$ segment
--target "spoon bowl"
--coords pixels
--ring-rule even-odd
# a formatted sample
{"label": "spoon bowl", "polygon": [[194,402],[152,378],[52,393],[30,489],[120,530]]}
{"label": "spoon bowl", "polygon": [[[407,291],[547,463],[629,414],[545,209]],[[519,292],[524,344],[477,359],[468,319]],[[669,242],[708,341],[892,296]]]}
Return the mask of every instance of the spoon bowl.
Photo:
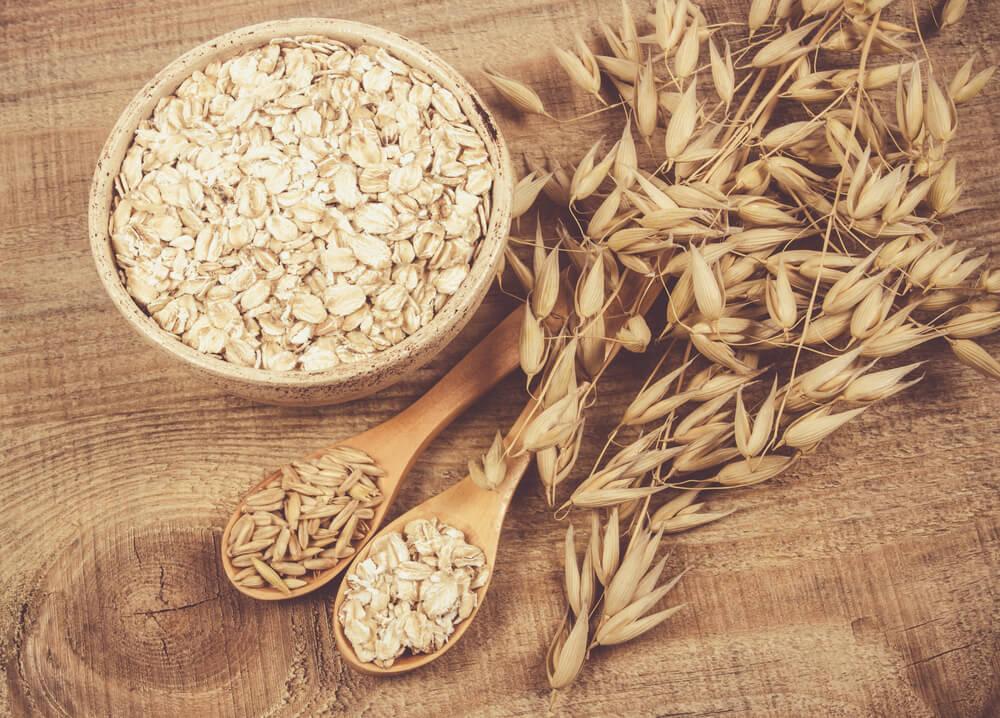
{"label": "spoon bowl", "polygon": [[[401,469],[392,463],[398,454],[391,442],[399,438],[391,435],[386,423],[336,445],[364,450],[376,463],[387,471],[386,475],[375,480],[383,497],[382,501],[375,509],[375,513],[370,522],[369,538],[376,532],[404,477],[406,468]],[[354,555],[342,559],[334,566],[318,573],[304,586],[292,590],[286,595],[269,588],[246,587],[236,582],[235,577],[241,569],[234,566],[227,550],[231,533],[236,521],[244,515],[241,502],[230,517],[223,533],[221,555],[225,572],[230,581],[241,593],[258,600],[271,601],[291,599],[311,592],[330,582],[346,568],[353,559]],[[250,496],[281,480],[281,470],[276,470],[267,476],[246,494]],[[326,454],[328,450],[319,450],[306,458],[317,459]]]}
{"label": "spoon bowl", "polygon": [[[489,572],[486,582],[476,590],[476,604],[469,616],[459,623],[445,644],[435,652],[423,654],[405,654],[396,659],[392,665],[386,668],[359,660],[345,633],[339,617],[341,607],[346,597],[346,579],[339,586],[333,608],[333,620],[336,643],[342,657],[353,669],[372,675],[390,675],[404,673],[421,667],[440,657],[456,644],[471,624],[483,603],[494,574],[496,558],[503,521],[515,488],[530,462],[528,453],[509,459],[506,479],[495,491],[484,490],[467,477],[453,486],[401,515],[377,532],[376,537],[393,532],[401,533],[409,522],[420,519],[436,519],[463,532],[466,541],[484,551]],[[359,553],[348,559],[359,563],[367,558],[372,545],[370,540]]]}

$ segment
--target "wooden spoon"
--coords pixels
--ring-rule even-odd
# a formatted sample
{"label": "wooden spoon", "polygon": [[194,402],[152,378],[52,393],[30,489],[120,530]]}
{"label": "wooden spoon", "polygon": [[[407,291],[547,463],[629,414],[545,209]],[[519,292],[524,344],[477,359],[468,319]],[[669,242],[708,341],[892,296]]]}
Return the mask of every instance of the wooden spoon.
{"label": "wooden spoon", "polygon": [[[386,473],[377,482],[383,498],[370,522],[370,531],[362,546],[376,533],[404,480],[418,457],[434,438],[475,400],[482,396],[519,365],[518,342],[524,307],[519,307],[506,318],[423,396],[398,415],[358,435],[338,442],[335,446],[349,446],[367,452]],[[342,572],[355,556],[348,557],[310,579],[308,584],[284,594],[269,588],[250,588],[237,584],[233,578],[241,570],[233,566],[227,551],[231,532],[235,523],[243,514],[245,496],[230,518],[222,536],[221,547],[222,562],[228,578],[241,593],[260,600],[282,600],[305,595],[325,585]],[[248,492],[248,496],[263,489],[281,477],[280,470],[272,473]],[[312,453],[309,458],[318,458],[329,452],[328,448]]]}
{"label": "wooden spoon", "polygon": [[[533,399],[528,401],[505,440],[508,456],[507,474],[503,482],[493,491],[483,490],[467,477],[452,487],[414,507],[386,526],[367,542],[366,546],[352,557],[352,565],[367,558],[373,540],[389,532],[401,532],[409,521],[435,518],[462,531],[467,542],[481,549],[485,554],[490,571],[486,583],[476,591],[476,605],[470,615],[456,626],[453,633],[439,650],[425,654],[403,654],[387,668],[359,660],[344,632],[339,616],[340,609],[346,597],[347,581],[342,581],[338,589],[333,608],[333,623],[337,647],[346,663],[355,670],[373,675],[401,674],[424,666],[439,658],[459,642],[481,607],[495,572],[495,561],[503,523],[514,493],[530,462],[531,454],[522,449],[520,441],[524,428],[538,411],[538,403]],[[659,296],[659,287],[655,286],[653,291],[639,289],[635,296],[619,297],[620,307],[627,307],[636,301],[636,313],[645,314]],[[620,343],[613,343],[604,362],[609,363],[623,347]],[[614,337],[624,318],[619,315],[608,328],[608,335]]]}
{"label": "wooden spoon", "polygon": [[[475,607],[469,616],[456,626],[455,631],[438,651],[425,654],[403,654],[387,669],[373,663],[363,662],[358,659],[350,642],[345,635],[338,613],[346,597],[347,580],[341,581],[332,610],[336,644],[341,655],[351,668],[371,675],[388,675],[404,673],[423,666],[440,657],[457,643],[474,619],[484,600],[495,571],[495,562],[503,523],[514,493],[530,462],[530,454],[522,451],[519,456],[508,457],[507,474],[502,483],[493,491],[482,489],[467,477],[448,489],[434,496],[406,512],[384,527],[374,538],[390,532],[402,532],[407,523],[414,520],[434,518],[463,532],[467,542],[481,549],[486,557],[486,564],[490,571],[486,583],[476,590],[477,598]],[[523,427],[536,411],[534,401],[530,401],[507,436],[518,437]],[[371,541],[351,559],[358,563],[367,558],[372,542]]]}

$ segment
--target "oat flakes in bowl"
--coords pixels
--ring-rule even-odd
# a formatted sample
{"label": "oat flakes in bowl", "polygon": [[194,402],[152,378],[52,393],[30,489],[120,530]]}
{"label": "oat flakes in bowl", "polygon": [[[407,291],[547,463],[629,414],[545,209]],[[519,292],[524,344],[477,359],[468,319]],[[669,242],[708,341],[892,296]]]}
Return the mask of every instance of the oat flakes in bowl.
{"label": "oat flakes in bowl", "polygon": [[[127,318],[158,345],[237,393],[288,403],[321,403],[352,398],[377,389],[425,362],[461,328],[484,294],[500,259],[509,218],[510,176],[506,151],[472,90],[440,60],[400,37],[351,23],[324,20],[342,29],[304,35],[305,20],[253,27],[220,45],[202,46],[199,57],[169,74],[173,87],[162,77],[142,94],[150,108],[144,114],[133,103],[109,141],[122,157],[117,167],[107,150],[98,171],[116,169],[113,180],[95,184],[92,206],[92,246],[107,289]],[[109,215],[103,230],[94,227],[95,204],[103,200],[98,184],[107,185]]]}

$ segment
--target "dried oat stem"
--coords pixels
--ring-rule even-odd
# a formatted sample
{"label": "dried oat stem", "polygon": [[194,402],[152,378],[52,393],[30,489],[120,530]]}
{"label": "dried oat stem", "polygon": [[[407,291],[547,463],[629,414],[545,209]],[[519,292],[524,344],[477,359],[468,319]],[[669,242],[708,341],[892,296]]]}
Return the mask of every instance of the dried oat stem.
{"label": "dried oat stem", "polygon": [[[619,91],[626,116],[617,145],[596,141],[573,168],[533,166],[547,197],[567,212],[549,243],[536,238],[533,262],[514,265],[537,317],[549,312],[555,295],[567,297],[556,326],[527,326],[521,353],[536,403],[516,435],[532,453],[556,519],[590,517],[590,545],[584,559],[566,542],[566,590],[571,610],[550,651],[549,676],[553,688],[565,687],[581,669],[590,648],[630,640],[673,614],[673,607],[650,613],[672,584],[657,588],[664,561],[653,564],[662,535],[713,524],[736,508],[713,505],[719,491],[765,483],[787,471],[850,421],[864,421],[870,407],[920,382],[919,362],[896,364],[895,358],[934,338],[946,340],[957,359],[987,376],[1000,377],[1000,365],[977,340],[1000,330],[1000,273],[986,268],[988,259],[941,237],[947,218],[963,210],[961,176],[949,145],[961,127],[957,108],[980,92],[995,68],[973,72],[973,57],[946,83],[929,61],[921,32],[881,20],[885,2],[753,2],[746,35],[725,46],[694,3],[684,0],[656,0],[650,33],[642,37],[627,5],[617,26],[601,22],[609,53],[594,55],[597,68]],[[588,472],[574,473],[587,412],[598,400],[603,375],[619,350],[660,353]],[[560,55],[575,84],[592,92],[595,80],[566,55]],[[666,317],[645,316],[653,297],[666,296]],[[652,153],[651,161],[639,163],[633,125]],[[965,6],[957,1],[947,8],[945,25],[957,22]],[[619,528],[627,526],[628,548],[619,563]],[[828,62],[830,56],[857,60],[854,68]],[[590,49],[574,49],[586,71]]]}

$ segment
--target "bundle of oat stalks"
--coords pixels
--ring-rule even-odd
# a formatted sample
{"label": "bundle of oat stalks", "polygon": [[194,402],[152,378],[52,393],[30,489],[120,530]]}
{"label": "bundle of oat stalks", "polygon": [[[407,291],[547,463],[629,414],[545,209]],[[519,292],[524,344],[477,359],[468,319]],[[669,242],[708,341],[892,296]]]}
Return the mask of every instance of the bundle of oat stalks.
{"label": "bundle of oat stalks", "polygon": [[[932,17],[905,2],[892,9],[900,22],[883,19],[893,0],[753,0],[746,27],[712,26],[689,0],[658,0],[644,33],[625,5],[619,27],[601,24],[608,54],[596,54],[579,36],[572,50],[556,49],[556,58],[576,86],[626,115],[621,138],[608,149],[598,139],[574,168],[537,167],[516,188],[515,215],[524,215],[541,192],[568,211],[551,240],[536,232],[531,261],[509,252],[508,267],[525,289],[527,311],[519,350],[537,408],[515,443],[533,454],[549,501],[564,515],[573,509],[591,512],[589,547],[578,560],[571,525],[565,541],[567,616],[550,650],[547,669],[553,689],[574,680],[592,647],[625,642],[660,624],[680,607],[653,610],[680,577],[659,584],[665,561],[654,562],[662,535],[704,525],[726,514],[704,510],[698,494],[707,488],[744,487],[775,477],[868,407],[918,382],[918,363],[883,362],[933,339],[944,339],[961,362],[998,379],[1000,366],[975,340],[1000,328],[1000,272],[985,269],[985,258],[946,240],[941,222],[963,208],[955,160],[947,153],[957,129],[957,107],[980,93],[995,68],[976,70],[973,57],[951,79],[934,72],[917,21],[936,29],[959,21],[966,3],[951,0]],[[586,417],[601,375],[619,349],[640,353],[655,348],[660,360],[627,409],[590,474],[568,489]],[[489,72],[489,80],[518,110],[550,116],[536,92],[517,80]],[[472,473],[486,487],[503,478],[503,451],[499,440]],[[644,317],[660,293],[666,296],[666,321]],[[640,169],[637,146],[660,164],[653,172]]]}

